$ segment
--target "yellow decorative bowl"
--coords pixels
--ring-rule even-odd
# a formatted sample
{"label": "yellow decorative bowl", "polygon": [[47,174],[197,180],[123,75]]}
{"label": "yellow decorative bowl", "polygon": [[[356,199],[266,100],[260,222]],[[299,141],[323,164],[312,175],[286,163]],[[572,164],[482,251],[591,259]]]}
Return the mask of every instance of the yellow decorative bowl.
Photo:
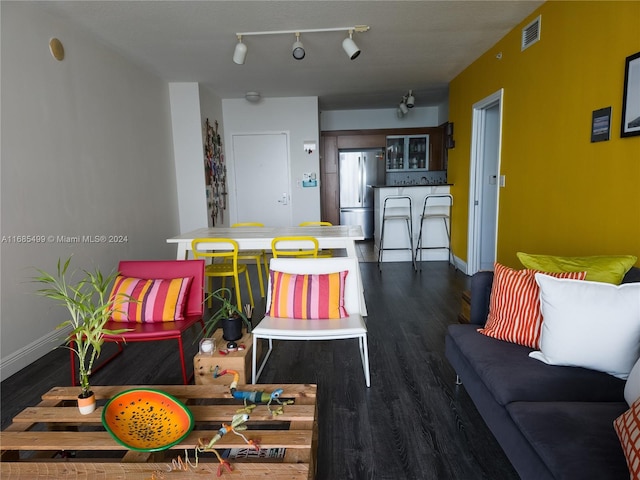
{"label": "yellow decorative bowl", "polygon": [[108,401],[102,412],[102,422],[104,426],[117,442],[129,449],[139,451],[159,451],[167,449],[175,445],[181,441],[190,433],[194,426],[194,420],[191,413],[184,404],[172,396],[157,390],[140,388],[123,391]]}

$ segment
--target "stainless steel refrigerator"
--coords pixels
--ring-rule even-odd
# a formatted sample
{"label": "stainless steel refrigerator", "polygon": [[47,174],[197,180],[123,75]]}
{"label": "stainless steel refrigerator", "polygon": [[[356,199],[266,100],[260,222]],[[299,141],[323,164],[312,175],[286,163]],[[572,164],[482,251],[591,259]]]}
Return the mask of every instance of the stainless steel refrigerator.
{"label": "stainless steel refrigerator", "polygon": [[370,185],[384,185],[384,149],[375,149],[357,151],[341,150],[339,154],[340,196],[340,225],[361,225],[366,239],[373,239],[374,225],[374,199],[373,190]]}

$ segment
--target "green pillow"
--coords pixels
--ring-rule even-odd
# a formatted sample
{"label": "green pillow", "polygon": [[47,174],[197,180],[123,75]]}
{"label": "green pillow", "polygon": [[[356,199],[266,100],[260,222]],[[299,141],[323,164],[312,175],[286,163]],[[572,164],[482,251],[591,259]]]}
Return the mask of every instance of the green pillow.
{"label": "green pillow", "polygon": [[536,255],[517,252],[517,257],[525,268],[538,270],[544,272],[554,273],[563,272],[574,272],[585,271],[587,272],[585,280],[609,283],[617,285],[621,283],[626,272],[636,263],[638,257],[631,255],[613,255],[574,257],[566,257],[546,255]]}

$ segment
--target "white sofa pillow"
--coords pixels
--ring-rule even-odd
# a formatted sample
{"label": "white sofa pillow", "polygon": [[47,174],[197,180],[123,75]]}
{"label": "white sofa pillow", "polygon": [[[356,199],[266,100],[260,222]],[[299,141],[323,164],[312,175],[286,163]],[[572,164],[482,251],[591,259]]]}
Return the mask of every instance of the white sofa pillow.
{"label": "white sofa pillow", "polygon": [[619,378],[626,379],[640,354],[640,283],[631,283],[618,286],[607,283],[559,279],[542,274],[535,274],[536,281],[540,287],[541,312],[543,319],[540,341],[540,350],[529,353],[531,357],[551,365],[579,366],[608,373]]}

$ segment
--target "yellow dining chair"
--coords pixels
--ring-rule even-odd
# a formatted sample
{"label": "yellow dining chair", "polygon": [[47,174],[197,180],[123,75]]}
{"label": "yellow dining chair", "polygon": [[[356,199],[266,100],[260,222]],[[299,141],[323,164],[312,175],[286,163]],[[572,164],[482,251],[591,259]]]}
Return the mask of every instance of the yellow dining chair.
{"label": "yellow dining chair", "polygon": [[271,241],[273,258],[284,257],[310,257],[317,258],[318,250],[318,242],[315,237],[307,236],[289,236],[285,237],[276,237]]}
{"label": "yellow dining chair", "polygon": [[[197,238],[192,241],[192,250],[195,259],[201,258],[208,259],[212,262],[205,266],[205,275],[209,280],[209,292],[213,291],[213,277],[222,277],[224,286],[225,277],[233,277],[238,309],[242,311],[242,304],[239,280],[239,275],[244,272],[251,306],[253,307],[254,303],[248,270],[246,265],[242,264],[238,264],[238,244],[235,240],[228,238]],[[216,263],[216,259],[223,261]],[[209,307],[212,302],[209,298]]]}
{"label": "yellow dining chair", "polygon": [[[333,226],[333,224],[329,222],[323,221],[306,221],[308,222],[303,222],[299,224],[300,227],[311,226]],[[317,257],[320,258],[329,258],[334,256],[332,249],[319,249]]]}
{"label": "yellow dining chair", "polygon": [[[266,275],[268,276],[268,260],[265,250],[239,250],[238,255],[238,261],[247,260],[255,261],[258,274],[258,278],[261,296],[263,299],[265,296],[265,284],[262,272],[262,264],[264,264],[264,270]],[[264,224],[257,222],[244,222],[231,225],[232,228],[255,227],[264,227]]]}

